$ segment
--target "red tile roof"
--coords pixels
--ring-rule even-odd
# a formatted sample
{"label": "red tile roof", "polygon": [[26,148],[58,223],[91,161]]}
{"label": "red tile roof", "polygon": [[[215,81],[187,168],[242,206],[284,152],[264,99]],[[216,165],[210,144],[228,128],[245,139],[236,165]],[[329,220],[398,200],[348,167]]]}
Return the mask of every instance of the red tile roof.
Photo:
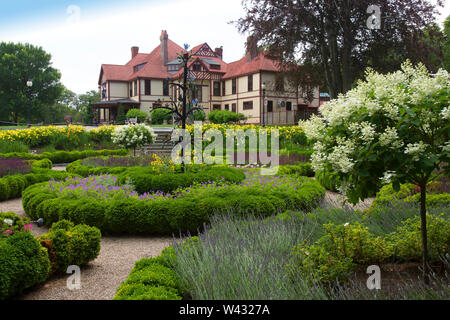
{"label": "red tile roof", "polygon": [[[161,57],[160,44],[150,54],[139,53],[127,63],[124,65],[117,65],[103,64],[101,68],[99,84],[107,80],[128,82],[138,78],[155,78],[164,79],[169,78],[176,79],[182,76],[182,70],[174,74],[169,73]],[[264,52],[258,53],[260,54],[251,60],[248,55],[237,61],[228,64],[218,57],[200,56],[194,54],[205,45],[205,42],[191,49],[194,57],[201,60],[206,59],[213,60],[221,65],[220,70],[210,68],[208,62],[202,61],[207,68],[209,72],[223,73],[223,79],[233,78],[238,76],[263,71],[271,71],[276,72],[281,70],[275,61],[266,57]],[[184,49],[169,39],[167,40],[168,48],[168,62],[176,59],[178,53],[184,52]],[[135,71],[134,67],[146,63],[139,71]],[[189,67],[193,61],[188,64]]]}
{"label": "red tile roof", "polygon": [[239,60],[228,64],[227,67],[226,73],[223,77],[223,79],[227,79],[236,77],[242,75],[253,73],[261,71],[268,71],[277,72],[281,70],[280,65],[279,67],[275,61],[267,57],[265,52],[261,52],[256,57],[251,60],[248,54]]}

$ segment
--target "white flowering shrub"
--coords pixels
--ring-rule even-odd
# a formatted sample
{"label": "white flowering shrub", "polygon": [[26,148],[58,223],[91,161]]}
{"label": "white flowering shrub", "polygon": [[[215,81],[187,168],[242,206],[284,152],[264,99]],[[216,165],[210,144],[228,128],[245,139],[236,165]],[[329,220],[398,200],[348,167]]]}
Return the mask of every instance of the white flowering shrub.
{"label": "white flowering shrub", "polygon": [[359,81],[355,88],[324,105],[320,109],[321,115],[314,117],[309,121],[299,123],[309,139],[315,142],[312,157],[312,166],[317,171],[334,172],[339,176],[340,190],[346,194],[350,202],[356,203],[361,199],[374,195],[382,184],[392,183],[394,190],[398,192],[401,183],[413,183],[420,187],[421,192],[420,203],[420,212],[422,227],[424,274],[428,275],[426,231],[426,186],[436,173],[442,170],[449,172],[450,148],[449,138],[450,132],[450,78],[447,71],[441,70],[432,76],[423,65],[413,66],[407,60],[400,71],[384,75],[368,70],[365,81]]}
{"label": "white flowering shrub", "polygon": [[448,165],[450,157],[450,145],[449,141],[450,129],[449,92],[450,79],[448,72],[441,70],[435,75],[431,75],[423,65],[413,67],[409,62],[405,62],[400,71],[384,75],[368,70],[365,81],[360,81],[355,88],[324,105],[320,109],[320,116],[314,116],[308,121],[300,121],[300,125],[309,139],[315,142],[312,157],[312,166],[317,171],[330,171],[338,173],[341,183],[340,189],[353,202],[374,195],[382,184],[393,183],[396,190],[401,183],[410,182],[424,186],[429,180],[434,170]]}
{"label": "white flowering shrub", "polygon": [[119,126],[115,128],[111,135],[112,142],[122,147],[127,148],[133,148],[134,150],[145,145],[150,144],[154,142],[157,135],[155,134],[153,129],[149,126],[142,124],[138,124],[134,125],[127,125]]}

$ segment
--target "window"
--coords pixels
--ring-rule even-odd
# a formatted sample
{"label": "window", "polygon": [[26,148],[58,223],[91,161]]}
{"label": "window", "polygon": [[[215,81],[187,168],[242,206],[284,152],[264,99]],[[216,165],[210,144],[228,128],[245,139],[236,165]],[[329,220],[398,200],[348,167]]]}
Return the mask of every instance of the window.
{"label": "window", "polygon": [[222,81],[222,96],[225,96],[226,95],[225,82],[226,81]]}
{"label": "window", "polygon": [[220,70],[220,65],[212,64],[210,65],[210,69]]}
{"label": "window", "polygon": [[192,99],[196,99],[199,101],[197,102],[202,102],[202,86],[194,86],[192,92]]}
{"label": "window", "polygon": [[169,94],[169,81],[167,80],[163,80],[163,94],[164,96],[168,96]]}
{"label": "window", "polygon": [[253,91],[253,75],[249,75],[248,78],[248,91]]}
{"label": "window", "polygon": [[134,89],[133,96],[137,96],[137,92],[138,86],[137,80],[135,80],[134,83]]}
{"label": "window", "polygon": [[200,63],[196,62],[198,63],[194,63],[192,66],[192,70],[195,71],[201,71],[202,67]]}
{"label": "window", "polygon": [[280,75],[277,75],[275,79],[275,90],[279,92],[284,92],[284,77]]}
{"label": "window", "polygon": [[134,66],[134,72],[136,72],[142,69],[146,64],[147,63],[142,63],[144,64],[140,64],[136,66]]}
{"label": "window", "polygon": [[268,102],[267,100],[267,112],[273,112],[273,101],[269,100]]}
{"label": "window", "polygon": [[221,110],[221,105],[219,105],[215,104],[214,106],[213,104],[213,110]]}
{"label": "window", "polygon": [[292,109],[292,102],[288,101],[286,103],[286,109],[287,111],[291,111]]}
{"label": "window", "polygon": [[179,69],[179,65],[168,65],[168,71],[178,71]]}
{"label": "window", "polygon": [[233,103],[232,106],[232,112],[237,112],[236,105],[236,103]]}
{"label": "window", "polygon": [[145,95],[149,96],[150,94],[151,96],[151,80],[145,80]]}
{"label": "window", "polygon": [[229,104],[226,104],[225,106],[225,110],[229,110]]}
{"label": "window", "polygon": [[236,79],[232,79],[232,94],[236,94]]}
{"label": "window", "polygon": [[132,97],[133,95],[133,83],[131,83],[133,82],[129,83],[129,96]]}
{"label": "window", "polygon": [[216,96],[220,96],[220,90],[221,92],[220,87],[221,83],[218,81],[214,81],[213,86],[213,95]]}
{"label": "window", "polygon": [[253,108],[253,101],[247,101],[243,103],[243,110],[252,110]]}

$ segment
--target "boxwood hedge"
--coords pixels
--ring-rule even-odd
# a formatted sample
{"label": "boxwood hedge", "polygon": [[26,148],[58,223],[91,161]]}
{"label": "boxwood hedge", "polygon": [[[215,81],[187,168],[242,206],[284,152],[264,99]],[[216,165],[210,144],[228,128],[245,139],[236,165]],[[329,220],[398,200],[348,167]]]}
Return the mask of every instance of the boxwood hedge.
{"label": "boxwood hedge", "polygon": [[34,184],[50,180],[50,179],[61,180],[73,175],[65,172],[49,170],[47,169],[33,168],[33,172],[28,174],[22,175],[21,174],[5,176],[2,178],[0,178],[0,201],[4,201],[10,199],[17,198],[21,197],[22,191],[28,187]]}
{"label": "boxwood hedge", "polygon": [[13,295],[18,294],[23,290],[34,285],[42,282],[46,280],[50,269],[50,262],[48,256],[47,249],[42,247],[37,239],[30,233],[26,231],[18,231],[5,238],[0,238],[0,301]]}
{"label": "boxwood hedge", "polygon": [[224,191],[215,192],[208,196],[189,195],[185,197],[151,200],[142,200],[133,198],[103,201],[85,199],[72,199],[58,198],[53,194],[42,191],[42,183],[30,187],[23,192],[23,206],[27,214],[34,219],[42,217],[49,224],[66,218],[76,224],[85,224],[97,227],[104,232],[113,233],[123,233],[170,234],[180,232],[195,232],[215,214],[224,214],[253,215],[266,217],[289,209],[308,210],[318,205],[325,195],[325,189],[313,180],[308,180],[293,192],[282,191],[276,189],[269,193],[265,191],[253,188],[243,188],[239,193]]}
{"label": "boxwood hedge", "polygon": [[97,228],[84,225],[75,225],[71,222],[66,220],[62,220],[53,224],[48,233],[41,235],[38,239],[43,247],[47,248],[51,264],[51,273],[65,273],[69,265],[74,265],[81,266],[96,258],[100,252],[101,232]]}
{"label": "boxwood hedge", "polygon": [[81,161],[76,161],[67,166],[66,170],[71,173],[77,174],[85,177],[92,175],[110,174],[118,176],[118,182],[123,184],[127,183],[131,183],[136,191],[140,194],[153,191],[162,191],[168,193],[180,188],[188,187],[195,183],[199,183],[211,181],[219,181],[222,177],[226,181],[232,183],[239,183],[245,179],[245,175],[243,171],[231,167],[219,166],[207,166],[203,167],[197,166],[190,167],[190,171],[183,173],[170,173],[156,174],[153,167],[95,167],[82,165]]}
{"label": "boxwood hedge", "polygon": [[50,159],[53,163],[69,163],[81,159],[97,156],[123,155],[127,155],[129,152],[125,149],[119,149],[117,150],[95,150],[73,151],[65,151],[45,152],[41,154],[36,154],[21,152],[20,153],[16,152],[12,153],[0,154],[0,158],[16,158],[34,160]]}

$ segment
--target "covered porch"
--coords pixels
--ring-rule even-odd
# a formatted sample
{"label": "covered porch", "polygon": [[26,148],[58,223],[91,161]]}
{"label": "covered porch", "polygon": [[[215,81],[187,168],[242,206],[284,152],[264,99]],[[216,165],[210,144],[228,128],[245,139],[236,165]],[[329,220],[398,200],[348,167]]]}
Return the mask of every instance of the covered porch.
{"label": "covered porch", "polygon": [[112,124],[116,121],[120,105],[122,105],[124,109],[124,113],[126,114],[128,110],[135,108],[140,109],[140,103],[129,99],[121,99],[119,100],[104,101],[92,103],[92,107],[94,116],[93,121],[94,124]]}

